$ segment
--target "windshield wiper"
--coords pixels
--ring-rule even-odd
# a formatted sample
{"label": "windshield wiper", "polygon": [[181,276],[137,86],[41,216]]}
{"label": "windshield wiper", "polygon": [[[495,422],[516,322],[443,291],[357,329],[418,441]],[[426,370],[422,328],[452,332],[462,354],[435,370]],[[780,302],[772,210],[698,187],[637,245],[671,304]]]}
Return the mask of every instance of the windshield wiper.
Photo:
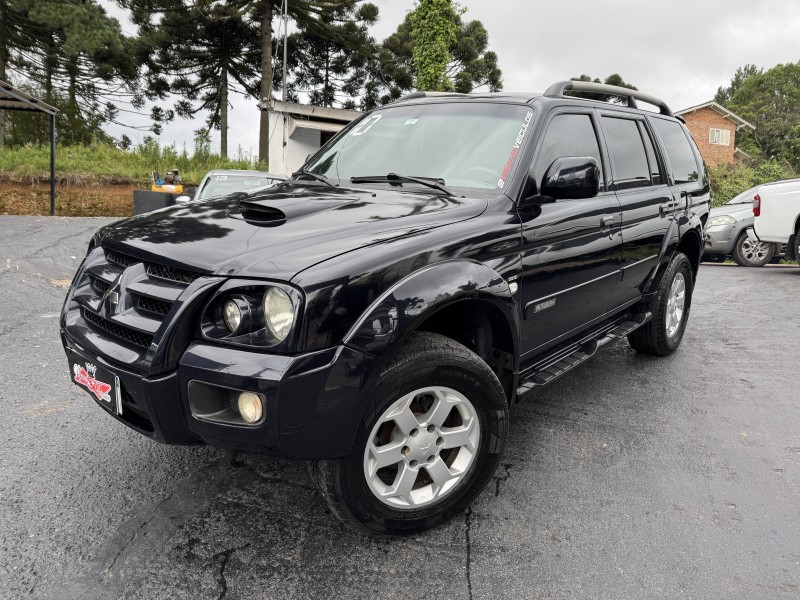
{"label": "windshield wiper", "polygon": [[385,176],[375,175],[377,176],[363,176],[351,177],[350,181],[353,183],[361,183],[400,182],[410,182],[417,183],[421,185],[441,191],[450,196],[456,195],[453,191],[444,186],[445,180],[441,179],[417,177],[400,175],[394,173],[390,173]]}
{"label": "windshield wiper", "polygon": [[338,184],[335,183],[328,178],[320,174],[314,173],[305,169],[302,169],[293,173],[292,172],[292,177],[297,178],[304,175],[333,187],[338,187]]}

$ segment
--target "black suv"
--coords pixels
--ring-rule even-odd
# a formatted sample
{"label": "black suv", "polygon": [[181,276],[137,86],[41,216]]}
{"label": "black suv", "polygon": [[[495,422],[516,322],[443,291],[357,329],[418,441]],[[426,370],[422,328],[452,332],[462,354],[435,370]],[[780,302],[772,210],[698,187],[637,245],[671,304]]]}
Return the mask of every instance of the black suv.
{"label": "black suv", "polygon": [[[579,82],[559,82],[542,94],[413,94],[355,120],[313,156],[291,180],[267,190],[169,208],[114,223],[98,231],[68,293],[61,318],[61,333],[74,380],[117,420],[162,443],[204,443],[228,449],[310,461],[311,474],[335,514],[349,525],[375,535],[404,534],[436,526],[468,506],[491,478],[504,450],[511,406],[590,357],[602,346],[625,335],[635,350],[663,356],[677,349],[686,327],[710,203],[708,180],[700,155],[685,127],[661,100],[632,90]],[[654,105],[659,112],[638,110],[637,99]],[[598,101],[592,94],[618,98],[617,103]]]}

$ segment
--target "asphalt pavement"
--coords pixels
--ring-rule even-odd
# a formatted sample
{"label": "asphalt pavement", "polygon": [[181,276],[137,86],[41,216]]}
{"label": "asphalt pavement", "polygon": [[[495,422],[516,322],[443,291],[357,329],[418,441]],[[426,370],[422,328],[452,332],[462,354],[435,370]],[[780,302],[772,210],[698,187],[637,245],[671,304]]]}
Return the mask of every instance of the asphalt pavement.
{"label": "asphalt pavement", "polygon": [[494,481],[465,515],[436,530],[406,539],[375,541],[346,530],[331,516],[302,464],[250,457],[243,468],[232,468],[223,453],[211,448],[162,446],[117,423],[71,382],[58,334],[58,315],[67,288],[92,233],[108,219],[12,217],[0,218],[0,597],[61,599],[428,598],[438,599],[529,598],[800,598],[800,316],[800,267],[750,268],[702,265],[687,331],[679,351],[663,359],[639,356],[624,342],[614,344],[513,411],[507,450]]}

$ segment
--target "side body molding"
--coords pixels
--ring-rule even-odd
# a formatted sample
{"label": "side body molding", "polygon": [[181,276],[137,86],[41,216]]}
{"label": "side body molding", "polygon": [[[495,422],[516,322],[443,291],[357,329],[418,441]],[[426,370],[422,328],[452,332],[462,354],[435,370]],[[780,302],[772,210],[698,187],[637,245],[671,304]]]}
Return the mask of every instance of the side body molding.
{"label": "side body molding", "polygon": [[514,345],[514,354],[518,356],[519,332],[519,310],[507,281],[489,266],[473,260],[455,260],[430,265],[405,277],[377,298],[347,333],[344,340],[347,345],[383,358],[433,314],[458,302],[475,300],[490,304],[501,311],[510,329]]}

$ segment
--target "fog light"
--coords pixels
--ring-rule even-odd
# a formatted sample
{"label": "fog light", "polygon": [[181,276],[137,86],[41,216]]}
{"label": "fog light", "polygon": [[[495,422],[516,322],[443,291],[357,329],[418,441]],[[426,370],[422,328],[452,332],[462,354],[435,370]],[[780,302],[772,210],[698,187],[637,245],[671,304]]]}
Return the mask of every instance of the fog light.
{"label": "fog light", "polygon": [[250,392],[243,392],[239,394],[238,401],[238,410],[243,420],[248,423],[254,423],[260,420],[263,414],[263,408],[260,396],[257,394]]}

